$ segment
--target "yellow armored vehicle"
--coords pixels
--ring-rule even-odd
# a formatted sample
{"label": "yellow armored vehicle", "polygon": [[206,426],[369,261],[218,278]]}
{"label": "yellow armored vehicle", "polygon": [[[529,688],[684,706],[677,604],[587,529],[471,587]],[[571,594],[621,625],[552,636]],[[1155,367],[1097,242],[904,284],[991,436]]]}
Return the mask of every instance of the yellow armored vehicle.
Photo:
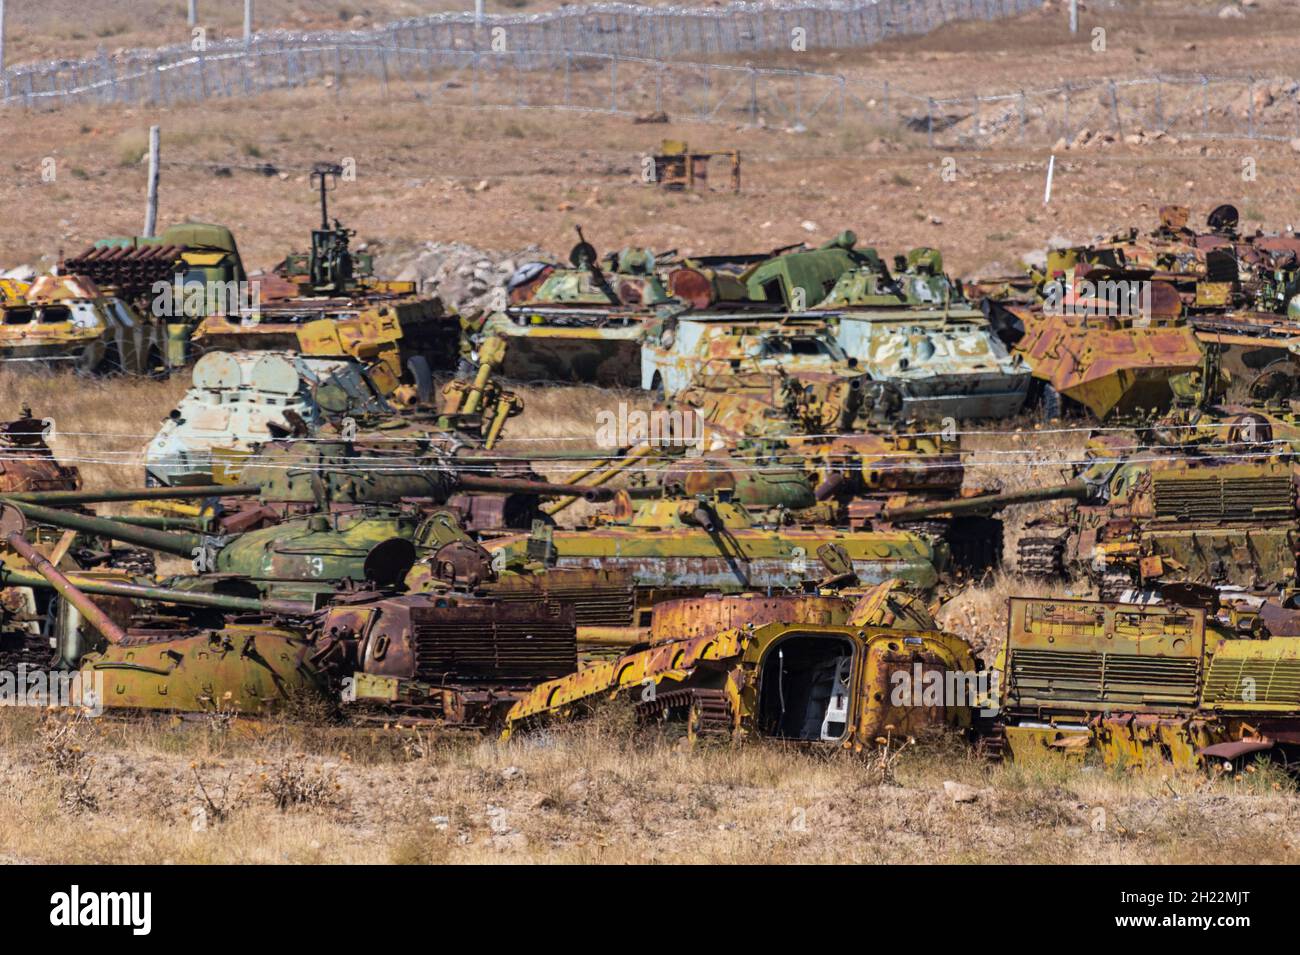
{"label": "yellow armored vehicle", "polygon": [[65,367],[84,373],[145,375],[168,371],[165,328],[118,297],[101,291],[93,281],[78,275],[45,275],[26,286],[15,283],[0,297],[0,362],[13,366]]}
{"label": "yellow armored vehicle", "polygon": [[[525,569],[531,566],[629,571],[638,590],[679,589],[692,591],[805,590],[832,576],[848,574],[870,585],[897,577],[920,591],[935,587],[948,559],[946,545],[907,531],[846,531],[813,524],[759,524],[747,509],[724,493],[687,499],[669,497],[624,505],[604,526],[569,530],[535,524],[533,534],[505,536],[484,543],[498,569]],[[827,548],[836,549],[839,559],[826,561]]]}
{"label": "yellow armored vehicle", "polygon": [[674,601],[659,605],[645,646],[610,661],[599,662],[540,685],[513,705],[506,718],[506,734],[547,721],[580,715],[600,700],[634,697],[638,716],[648,722],[680,722],[689,737],[724,736],[774,739],[803,746],[830,747],[858,752],[927,732],[967,730],[972,724],[974,697],[957,706],[948,698],[926,697],[912,682],[975,686],[979,667],[968,643],[939,629],[923,606],[889,582],[872,589],[855,602],[838,597],[729,597]]}
{"label": "yellow armored vehicle", "polygon": [[1167,587],[1163,603],[1141,604],[1034,598],[1011,598],[1007,639],[997,665],[1000,676],[998,720],[985,746],[1019,761],[1049,753],[1070,755],[1096,751],[1111,765],[1167,763],[1190,768],[1215,759],[1231,762],[1260,752],[1274,752],[1287,764],[1300,752],[1300,635],[1295,613],[1258,605],[1224,606],[1210,590]]}

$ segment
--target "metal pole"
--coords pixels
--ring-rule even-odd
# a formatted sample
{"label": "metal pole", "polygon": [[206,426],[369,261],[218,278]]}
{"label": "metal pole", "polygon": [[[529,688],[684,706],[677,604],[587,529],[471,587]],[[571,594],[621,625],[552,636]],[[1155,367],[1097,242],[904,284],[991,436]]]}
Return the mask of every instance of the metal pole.
{"label": "metal pole", "polygon": [[21,556],[62,596],[79,611],[84,618],[111,644],[120,644],[125,638],[126,634],[103,610],[81,591],[44,556],[27,541],[21,532],[12,532],[7,538],[9,545]]}
{"label": "metal pole", "polygon": [[188,0],[187,7],[187,24],[191,27],[196,26],[198,21],[197,0]]}
{"label": "metal pole", "polygon": [[484,0],[475,0],[475,25],[481,27],[484,19]]}
{"label": "metal pole", "polygon": [[154,237],[156,228],[159,174],[160,126],[155,125],[150,127],[149,140],[149,166],[146,210],[143,234],[146,237]]}
{"label": "metal pole", "polygon": [[[5,70],[5,0],[0,0],[0,74],[3,74]],[[5,84],[7,94],[7,80]]]}
{"label": "metal pole", "polygon": [[253,29],[253,6],[254,0],[244,0],[244,11],[243,32],[245,44],[251,43]]}
{"label": "metal pole", "polygon": [[1071,34],[1077,34],[1078,30],[1078,5],[1077,0],[1070,0],[1069,9],[1069,28]]}

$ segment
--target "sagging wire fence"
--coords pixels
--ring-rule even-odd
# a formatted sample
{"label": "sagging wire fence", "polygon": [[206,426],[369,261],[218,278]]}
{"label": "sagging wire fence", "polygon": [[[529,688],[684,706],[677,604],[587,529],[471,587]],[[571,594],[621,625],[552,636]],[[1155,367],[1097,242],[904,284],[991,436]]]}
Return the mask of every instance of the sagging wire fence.
{"label": "sagging wire fence", "polygon": [[1300,84],[1290,77],[1243,75],[1159,75],[1126,79],[1096,79],[1055,86],[958,97],[925,95],[893,82],[813,70],[656,59],[620,53],[498,52],[432,47],[334,43],[207,52],[137,70],[110,59],[70,66],[64,80],[22,86],[4,101],[43,110],[67,103],[177,105],[221,98],[250,97],[271,91],[324,88],[337,97],[373,94],[427,103],[430,107],[572,111],[799,130],[858,127],[944,149],[964,150],[1064,142],[1085,147],[1155,134],[1185,139],[1291,140],[1300,136]]}
{"label": "sagging wire fence", "polygon": [[896,37],[926,33],[953,21],[1002,19],[1041,8],[1043,0],[766,0],[710,7],[650,6],[600,2],[529,15],[491,15],[480,19],[469,13],[446,13],[395,22],[369,30],[259,33],[246,38],[209,42],[201,27],[189,44],[118,52],[81,60],[60,60],[3,70],[0,74],[4,102],[28,105],[74,102],[126,103],[187,101],[278,88],[310,74],[380,78],[403,74],[413,67],[429,71],[431,62],[464,55],[476,60],[504,53],[520,58],[532,69],[554,67],[556,54],[671,60],[684,57],[720,57],[794,50],[862,48]]}

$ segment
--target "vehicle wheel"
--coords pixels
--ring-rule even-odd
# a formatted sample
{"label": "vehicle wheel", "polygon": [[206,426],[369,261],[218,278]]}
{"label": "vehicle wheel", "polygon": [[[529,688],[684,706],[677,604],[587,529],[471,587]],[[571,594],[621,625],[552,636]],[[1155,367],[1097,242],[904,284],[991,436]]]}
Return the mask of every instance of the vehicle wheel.
{"label": "vehicle wheel", "polygon": [[651,392],[654,400],[658,402],[663,402],[666,397],[665,389],[663,380],[660,374],[656,372],[653,378],[651,386]]}
{"label": "vehicle wheel", "polygon": [[94,369],[93,373],[100,376],[111,377],[121,375],[124,371],[119,351],[115,342],[106,348],[103,358]]}
{"label": "vehicle wheel", "polygon": [[1044,423],[1050,423],[1061,419],[1063,411],[1061,394],[1050,384],[1044,384],[1040,402],[1040,412]]}

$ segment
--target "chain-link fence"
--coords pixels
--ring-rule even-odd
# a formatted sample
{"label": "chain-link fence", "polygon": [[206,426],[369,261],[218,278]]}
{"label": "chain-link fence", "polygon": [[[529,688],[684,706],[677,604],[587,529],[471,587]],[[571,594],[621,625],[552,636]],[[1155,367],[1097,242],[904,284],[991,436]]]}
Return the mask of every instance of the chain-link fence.
{"label": "chain-link fence", "polygon": [[74,102],[123,103],[196,101],[213,95],[240,95],[293,85],[313,77],[394,79],[426,74],[473,59],[476,72],[481,63],[508,62],[511,68],[535,71],[573,65],[574,56],[672,61],[784,51],[866,47],[894,37],[925,33],[952,21],[1011,17],[1041,7],[1043,0],[778,0],[703,8],[602,3],[529,15],[495,15],[476,20],[473,14],[449,13],[393,23],[372,30],[258,34],[250,39],[209,43],[201,31],[189,45],[123,52],[77,61],[64,60],[8,69],[0,77],[4,102],[38,106]]}
{"label": "chain-link fence", "polygon": [[447,107],[574,110],[634,115],[666,114],[675,120],[810,128],[854,125],[942,149],[974,149],[1065,141],[1085,147],[1128,138],[1161,137],[1288,140],[1300,136],[1300,84],[1289,77],[1191,74],[1084,80],[1065,85],[951,97],[879,80],[819,71],[688,60],[681,56],[790,48],[791,30],[805,29],[807,47],[867,44],[955,19],[1003,17],[1039,7],[1039,0],[884,0],[872,4],[813,3],[733,6],[699,10],[600,5],[526,17],[494,17],[477,27],[471,16],[456,14],[394,24],[370,33],[275,34],[193,50],[187,47],[60,63],[9,71],[5,102],[41,109],[68,103],[172,105],[279,90],[326,89],[333,95],[397,95]]}

